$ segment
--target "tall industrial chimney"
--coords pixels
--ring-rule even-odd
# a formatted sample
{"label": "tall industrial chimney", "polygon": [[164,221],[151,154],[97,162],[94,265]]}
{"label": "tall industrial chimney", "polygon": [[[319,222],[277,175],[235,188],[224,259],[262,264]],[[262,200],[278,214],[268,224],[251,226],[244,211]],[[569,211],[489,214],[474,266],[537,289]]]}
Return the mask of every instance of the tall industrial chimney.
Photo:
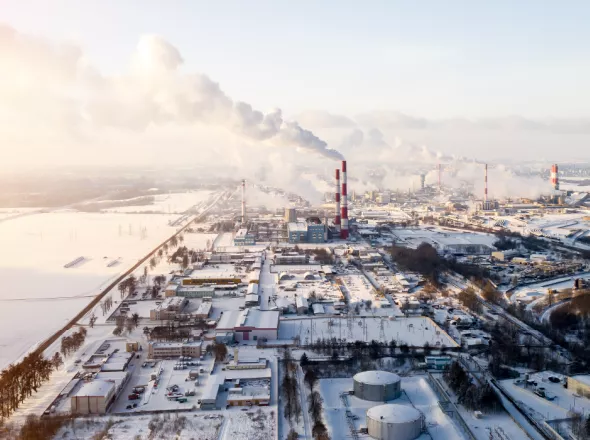
{"label": "tall industrial chimney", "polygon": [[335,216],[334,223],[337,229],[340,229],[341,221],[341,211],[340,188],[340,170],[336,168],[335,172],[336,184],[335,201],[336,205],[335,210]]}
{"label": "tall industrial chimney", "polygon": [[340,237],[343,239],[347,239],[349,234],[348,225],[348,217],[347,194],[347,176],[346,161],[342,161],[342,190],[341,221],[341,230]]}
{"label": "tall industrial chimney", "polygon": [[438,185],[439,193],[441,190],[441,178],[442,168],[440,162],[438,165]]}
{"label": "tall industrial chimney", "polygon": [[421,185],[421,189],[424,190],[425,188],[425,180],[426,176],[425,174],[421,174],[420,177]]}
{"label": "tall industrial chimney", "polygon": [[557,164],[553,164],[551,168],[551,183],[552,185],[555,190],[559,190],[559,185],[558,170],[558,166]]}
{"label": "tall industrial chimney", "polygon": [[244,178],[242,181],[242,200],[241,204],[242,216],[241,214],[242,220],[242,225],[246,225],[246,210],[245,191],[246,181]]}
{"label": "tall industrial chimney", "polygon": [[485,164],[484,179],[484,204],[486,204],[488,200],[488,166],[489,165]]}

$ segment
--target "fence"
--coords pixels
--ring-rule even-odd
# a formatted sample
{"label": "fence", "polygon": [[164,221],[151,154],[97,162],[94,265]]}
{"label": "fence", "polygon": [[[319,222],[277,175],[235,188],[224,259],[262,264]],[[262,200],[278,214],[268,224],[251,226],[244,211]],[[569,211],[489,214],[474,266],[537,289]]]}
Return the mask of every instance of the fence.
{"label": "fence", "polygon": [[439,398],[439,406],[443,412],[458,422],[458,425],[471,440],[477,440],[469,427],[463,418],[455,404],[451,400],[447,393],[438,381],[429,371],[428,374],[428,381],[431,386]]}

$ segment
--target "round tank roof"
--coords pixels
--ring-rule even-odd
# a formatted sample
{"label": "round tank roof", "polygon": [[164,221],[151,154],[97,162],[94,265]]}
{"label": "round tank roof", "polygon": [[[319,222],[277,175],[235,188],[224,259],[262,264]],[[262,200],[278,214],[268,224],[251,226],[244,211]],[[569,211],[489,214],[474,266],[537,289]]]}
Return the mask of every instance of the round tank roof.
{"label": "round tank roof", "polygon": [[358,373],[353,377],[355,381],[364,383],[370,385],[384,385],[400,381],[400,377],[396,374],[390,372],[373,370],[374,371],[366,371]]}
{"label": "round tank roof", "polygon": [[410,406],[395,404],[385,404],[370,408],[367,412],[367,417],[386,423],[407,423],[415,421],[421,418],[422,414],[416,409]]}

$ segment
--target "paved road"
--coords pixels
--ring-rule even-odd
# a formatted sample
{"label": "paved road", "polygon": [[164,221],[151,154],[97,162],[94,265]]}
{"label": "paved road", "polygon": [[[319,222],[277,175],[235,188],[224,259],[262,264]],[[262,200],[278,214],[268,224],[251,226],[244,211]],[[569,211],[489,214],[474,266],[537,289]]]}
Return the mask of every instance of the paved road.
{"label": "paved road", "polygon": [[269,251],[265,251],[264,254],[265,255],[263,264],[261,269],[259,283],[260,309],[263,310],[268,310],[276,305],[271,301],[269,304],[269,299],[274,295],[275,289],[274,274],[270,272],[271,260],[272,256]]}

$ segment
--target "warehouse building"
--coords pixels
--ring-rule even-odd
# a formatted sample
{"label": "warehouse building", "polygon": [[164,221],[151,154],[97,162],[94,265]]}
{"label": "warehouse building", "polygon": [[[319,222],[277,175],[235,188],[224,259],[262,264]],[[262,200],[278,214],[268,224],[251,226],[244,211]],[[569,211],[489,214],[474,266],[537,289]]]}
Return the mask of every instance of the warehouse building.
{"label": "warehouse building", "polygon": [[209,316],[211,312],[212,306],[212,302],[210,301],[203,301],[199,306],[194,315],[196,319],[207,319]]}
{"label": "warehouse building", "polygon": [[71,412],[74,414],[105,414],[115,398],[116,392],[116,387],[115,382],[103,380],[95,380],[83,383],[81,387],[71,398]]}
{"label": "warehouse building", "polygon": [[235,340],[239,342],[251,340],[254,341],[262,339],[271,340],[276,340],[278,336],[279,316],[279,311],[265,311],[254,309],[248,309],[241,311],[227,311],[221,316],[216,329],[217,332],[233,332]]}

